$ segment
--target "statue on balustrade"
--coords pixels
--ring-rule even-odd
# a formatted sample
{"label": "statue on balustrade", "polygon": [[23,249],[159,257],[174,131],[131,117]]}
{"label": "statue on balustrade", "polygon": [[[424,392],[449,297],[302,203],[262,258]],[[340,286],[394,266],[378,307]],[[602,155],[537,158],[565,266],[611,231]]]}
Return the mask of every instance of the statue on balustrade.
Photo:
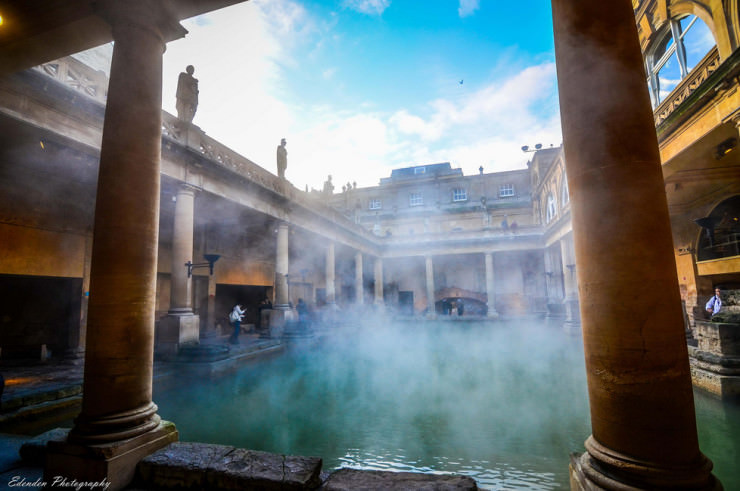
{"label": "statue on balustrade", "polygon": [[287,166],[287,159],[286,140],[283,138],[277,148],[277,165],[278,177],[285,180],[285,173]]}
{"label": "statue on balustrade", "polygon": [[178,80],[176,95],[176,107],[178,115],[178,119],[191,124],[198,105],[198,80],[193,77],[194,69],[193,65],[188,65],[185,72],[180,73]]}

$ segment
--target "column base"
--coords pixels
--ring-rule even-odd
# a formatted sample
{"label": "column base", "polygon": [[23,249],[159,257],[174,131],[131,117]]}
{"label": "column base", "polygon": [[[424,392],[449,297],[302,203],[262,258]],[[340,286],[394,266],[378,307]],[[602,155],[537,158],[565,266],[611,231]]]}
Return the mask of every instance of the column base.
{"label": "column base", "polygon": [[[144,457],[169,444],[178,440],[178,431],[173,423],[163,421],[153,430],[129,439],[103,444],[87,445],[62,441],[49,441],[47,448],[46,464],[44,470],[44,481],[51,485],[75,487],[72,481],[91,483],[102,483],[99,488],[111,491],[121,490],[129,484],[134,477],[137,464]],[[103,484],[110,483],[108,487]]]}
{"label": "column base", "polygon": [[648,489],[722,491],[722,484],[711,473],[712,463],[700,453],[701,459],[695,466],[658,467],[653,464],[637,461],[609,450],[597,442],[590,436],[586,443],[586,448],[592,448],[599,456],[599,460],[587,452],[581,454],[571,453],[569,469],[571,491],[617,490],[622,491],[636,491]]}
{"label": "column base", "polygon": [[199,316],[192,313],[192,311],[188,313],[170,313],[158,321],[158,324],[155,337],[155,353],[158,358],[171,358],[176,356],[181,345],[188,344],[199,343],[200,337],[200,321]]}
{"label": "column base", "polygon": [[269,320],[267,332],[267,337],[274,339],[282,338],[285,331],[285,327],[287,322],[294,320],[293,312],[288,305],[283,306],[281,305],[277,305],[271,310],[269,310]]}

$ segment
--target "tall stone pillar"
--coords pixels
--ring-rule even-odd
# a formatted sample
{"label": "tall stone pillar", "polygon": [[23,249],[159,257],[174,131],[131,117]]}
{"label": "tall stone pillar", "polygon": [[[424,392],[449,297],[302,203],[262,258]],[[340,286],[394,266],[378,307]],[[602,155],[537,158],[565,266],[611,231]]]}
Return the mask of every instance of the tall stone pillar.
{"label": "tall stone pillar", "polygon": [[170,314],[192,313],[192,277],[188,273],[185,263],[193,259],[194,204],[195,191],[193,187],[184,183],[179,186],[176,197],[173,233],[172,256]]}
{"label": "tall stone pillar", "polygon": [[277,231],[275,281],[274,285],[275,291],[275,302],[272,310],[269,311],[269,321],[268,325],[267,336],[271,338],[281,338],[285,332],[286,322],[293,319],[292,310],[290,307],[288,278],[289,268],[289,227],[287,223],[279,223]]}
{"label": "tall stone pillar", "polygon": [[184,31],[159,1],[132,0],[127,2],[103,1],[98,4],[101,13],[112,25],[114,46],[101,148],[94,228],[82,407],[66,442],[51,442],[48,446],[45,473],[47,483],[56,475],[84,481],[99,481],[106,479],[112,483],[108,489],[121,489],[132,479],[137,461],[178,438],[174,425],[161,422],[152,399],[154,324],[160,184],[162,63],[165,40],[184,35]]}
{"label": "tall stone pillar", "polygon": [[288,276],[289,268],[289,228],[287,223],[282,223],[278,226],[277,237],[277,248],[275,275],[275,309],[287,310],[289,307]]}
{"label": "tall stone pillar", "polygon": [[709,460],[699,452],[690,375],[667,204],[655,131],[631,1],[627,0],[600,2],[552,0],[557,68],[565,153],[581,299],[581,313],[592,427],[585,454],[571,459],[571,488],[576,489],[712,489],[715,485]]}
{"label": "tall stone pillar", "polygon": [[361,306],[364,302],[364,294],[363,261],[363,256],[361,251],[357,251],[355,255],[355,283],[356,303]]}
{"label": "tall stone pillar", "polygon": [[426,256],[425,260],[426,278],[426,285],[427,307],[428,305],[427,314],[427,318],[436,318],[436,312],[434,292],[435,292],[433,264],[433,260],[432,256]]}
{"label": "tall stone pillar", "polygon": [[498,313],[495,308],[495,291],[494,274],[493,253],[485,253],[485,265],[486,281],[487,303],[487,317],[498,317]]}
{"label": "tall stone pillar", "polygon": [[374,263],[374,304],[377,306],[384,306],[384,299],[383,276],[383,262],[382,258],[376,256]]}
{"label": "tall stone pillar", "polygon": [[564,324],[565,330],[573,330],[580,329],[580,320],[578,294],[575,267],[575,261],[572,249],[572,241],[567,237],[560,239],[562,268],[564,281],[564,304],[566,318]]}
{"label": "tall stone pillar", "polygon": [[326,280],[326,301],[329,306],[336,306],[335,277],[335,246],[333,242],[329,242],[326,252],[326,268],[325,272]]}
{"label": "tall stone pillar", "polygon": [[159,356],[176,356],[180,345],[187,343],[199,343],[200,326],[199,317],[192,312],[192,276],[188,275],[186,263],[193,260],[194,206],[195,188],[182,182],[177,190],[173,231],[171,273],[171,287],[170,306],[167,317],[160,319],[156,350]]}

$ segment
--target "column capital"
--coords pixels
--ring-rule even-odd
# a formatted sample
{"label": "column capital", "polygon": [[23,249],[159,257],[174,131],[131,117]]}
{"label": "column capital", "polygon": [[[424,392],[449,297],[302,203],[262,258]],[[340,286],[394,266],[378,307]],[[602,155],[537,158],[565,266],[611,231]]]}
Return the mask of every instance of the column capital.
{"label": "column capital", "polygon": [[163,44],[170,41],[184,37],[187,33],[186,29],[180,25],[179,20],[170,3],[154,0],[101,0],[95,3],[96,12],[112,26],[114,40],[118,37],[116,31],[134,27],[147,29],[160,38]]}
{"label": "column capital", "polygon": [[177,194],[189,194],[194,195],[202,191],[202,188],[192,184],[184,182],[177,183]]}

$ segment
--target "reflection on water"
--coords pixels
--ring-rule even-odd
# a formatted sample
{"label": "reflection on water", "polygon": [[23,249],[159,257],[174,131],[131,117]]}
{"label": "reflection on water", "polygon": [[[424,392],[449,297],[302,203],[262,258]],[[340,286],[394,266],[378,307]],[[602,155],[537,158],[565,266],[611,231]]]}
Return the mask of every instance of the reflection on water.
{"label": "reflection on water", "polygon": [[717,398],[695,390],[694,393],[699,441],[702,452],[710,458],[714,465],[713,474],[719,478],[723,485],[725,490],[740,490],[740,405],[736,403],[723,403]]}
{"label": "reflection on water", "polygon": [[[154,392],[161,417],[176,422],[182,440],[217,443],[272,452],[323,457],[326,472],[341,467],[464,474],[475,478],[482,487],[492,489],[568,489],[568,453],[581,450],[590,428],[581,338],[566,335],[560,328],[511,324],[436,324],[424,323],[341,328],[319,346],[295,350],[284,356],[244,368],[232,376],[214,381],[192,381],[186,388]],[[712,459],[716,459],[706,440],[722,439],[721,434],[702,435],[702,448]],[[699,415],[709,411],[697,403]]]}

